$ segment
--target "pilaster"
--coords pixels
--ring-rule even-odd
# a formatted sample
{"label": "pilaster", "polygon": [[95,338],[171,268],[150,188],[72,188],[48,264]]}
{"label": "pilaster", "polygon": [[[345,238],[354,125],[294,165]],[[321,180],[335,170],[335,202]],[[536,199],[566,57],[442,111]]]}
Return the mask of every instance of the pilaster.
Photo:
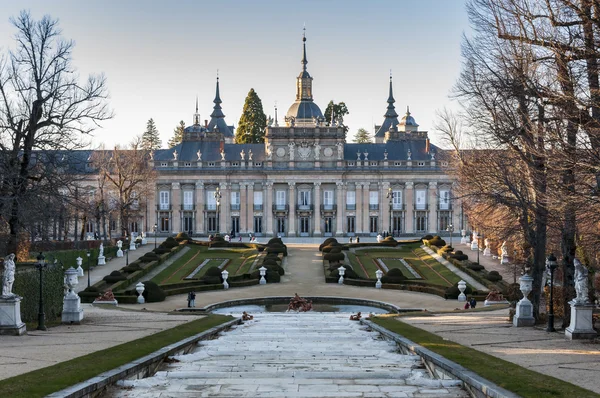
{"label": "pilaster", "polygon": [[196,210],[195,231],[202,235],[206,232],[204,228],[205,224],[204,217],[205,213],[204,212],[204,200],[205,196],[204,183],[201,181],[195,183],[196,191]]}
{"label": "pilaster", "polygon": [[288,182],[289,188],[289,196],[288,200],[289,204],[288,231],[288,236],[292,237],[296,236],[296,230],[295,226],[296,216],[296,210],[295,212],[296,207],[295,182]]}
{"label": "pilaster", "polygon": [[414,201],[414,182],[405,182],[405,188],[404,197],[406,204],[405,221],[405,225],[406,233],[414,233],[414,220],[415,216]]}
{"label": "pilaster", "polygon": [[246,190],[249,183],[240,183],[240,208],[239,212],[240,216],[240,234],[248,232],[248,219],[247,215],[249,211],[247,203],[247,195]]}
{"label": "pilaster", "polygon": [[181,187],[179,182],[175,182],[171,184],[172,200],[171,205],[172,209],[171,218],[172,222],[171,231],[173,233],[177,233],[181,232],[181,220],[182,214],[181,207],[182,203],[181,194]]}
{"label": "pilaster", "polygon": [[[256,232],[254,230],[254,182],[250,182],[247,186],[247,220],[246,233]],[[264,215],[264,210],[263,213]]]}
{"label": "pilaster", "polygon": [[390,186],[390,182],[384,182],[380,184],[380,196],[381,208],[380,213],[382,218],[381,223],[382,228],[380,229],[383,231],[388,231],[391,235],[392,229],[390,215],[390,210],[392,203],[393,199],[391,197],[387,198],[388,191]]}
{"label": "pilaster", "polygon": [[356,201],[355,208],[356,206],[355,215],[355,228],[356,234],[361,234],[363,230],[362,227],[363,202],[362,191],[362,183],[356,182],[355,185],[355,203]]}
{"label": "pilaster", "polygon": [[346,188],[346,184],[342,182],[336,182],[336,203],[337,207],[336,218],[336,229],[335,236],[343,236],[343,222],[345,214],[345,203],[344,196]]}
{"label": "pilaster", "polygon": [[438,232],[437,230],[438,208],[438,203],[437,182],[431,181],[433,182],[429,182],[428,197],[428,206],[429,210],[428,219],[428,228],[429,232],[434,234]]}
{"label": "pilaster", "polygon": [[266,187],[263,200],[265,204],[264,210],[266,227],[266,232],[267,236],[273,236],[273,211],[272,207],[273,201],[273,181],[268,181],[263,185]]}
{"label": "pilaster", "polygon": [[363,191],[363,220],[362,225],[363,227],[362,232],[366,234],[370,234],[369,222],[370,212],[369,208],[370,202],[369,203],[370,187],[370,183],[362,183]]}
{"label": "pilaster", "polygon": [[321,212],[320,208],[321,200],[321,192],[320,190],[321,182],[314,182],[314,209],[315,207],[314,214],[315,214],[314,221],[314,229],[313,236],[321,236]]}
{"label": "pilaster", "polygon": [[218,185],[220,185],[221,196],[219,214],[219,232],[223,234],[227,234],[231,231],[228,228],[229,223],[230,205],[230,193],[229,184],[222,182]]}

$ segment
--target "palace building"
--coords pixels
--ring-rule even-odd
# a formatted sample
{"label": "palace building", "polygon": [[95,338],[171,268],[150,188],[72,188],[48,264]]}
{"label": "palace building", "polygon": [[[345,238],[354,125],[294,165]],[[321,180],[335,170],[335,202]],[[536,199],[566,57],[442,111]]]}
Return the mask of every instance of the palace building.
{"label": "palace building", "polygon": [[307,69],[306,40],[303,36],[302,70],[296,79],[296,99],[281,122],[276,115],[266,129],[264,144],[233,144],[233,127],[227,124],[221,106],[218,77],[211,120],[201,123],[197,108],[193,124],[185,129],[183,141],[174,148],[155,150],[152,161],[157,172],[155,197],[149,199],[146,226],[156,224],[160,233],[190,232],[199,236],[220,232],[266,236],[359,236],[393,232],[395,236],[434,233],[445,230],[450,223],[459,227],[460,209],[456,212],[452,197],[452,180],[444,172],[443,151],[431,144],[426,131],[422,131],[409,111],[399,120],[395,108],[391,76],[386,110],[382,124],[376,127],[375,143],[361,144],[346,142],[346,129],[335,120],[325,120],[322,112],[313,97],[312,78]]}

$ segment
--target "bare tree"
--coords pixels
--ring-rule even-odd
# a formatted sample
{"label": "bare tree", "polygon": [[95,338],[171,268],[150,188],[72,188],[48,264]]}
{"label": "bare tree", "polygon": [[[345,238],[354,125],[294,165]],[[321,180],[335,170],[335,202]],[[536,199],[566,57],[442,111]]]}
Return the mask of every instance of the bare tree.
{"label": "bare tree", "polygon": [[57,21],[47,16],[36,22],[28,12],[22,11],[18,17],[10,20],[16,29],[16,48],[0,58],[0,149],[3,155],[0,206],[0,214],[7,223],[9,230],[8,252],[15,251],[19,233],[24,223],[23,204],[38,194],[41,169],[46,173],[57,171],[56,167],[41,167],[51,159],[35,155],[36,151],[61,150],[70,150],[83,146],[82,137],[97,127],[97,123],[110,117],[105,101],[107,94],[105,77],[90,76],[81,84],[72,63],[72,50],[75,43],[62,39]]}

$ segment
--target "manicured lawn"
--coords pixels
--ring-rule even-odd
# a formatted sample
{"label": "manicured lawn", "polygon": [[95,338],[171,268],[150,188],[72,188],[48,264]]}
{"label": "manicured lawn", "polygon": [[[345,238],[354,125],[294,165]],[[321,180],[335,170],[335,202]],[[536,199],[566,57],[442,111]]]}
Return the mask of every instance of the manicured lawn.
{"label": "manicured lawn", "polygon": [[553,397],[577,398],[600,397],[600,395],[567,382],[532,371],[512,363],[444,339],[441,337],[393,318],[376,317],[370,319],[375,323],[391,331],[401,335],[416,343],[453,361],[506,389],[526,398]]}
{"label": "manicured lawn", "polygon": [[154,352],[161,348],[192,336],[233,319],[231,316],[210,315],[209,316],[139,339],[80,357],[48,367],[0,381],[0,397],[22,398],[42,397],[91,378]]}
{"label": "manicured lawn", "polygon": [[229,260],[225,267],[231,275],[235,275],[243,263],[245,265],[241,271],[252,264],[254,256],[258,255],[255,249],[233,249],[211,250],[204,246],[194,245],[188,245],[189,250],[171,265],[152,278],[155,283],[163,285],[182,282],[189,275],[201,264],[208,259],[209,261],[194,277],[199,278],[211,267],[221,265],[224,259]]}

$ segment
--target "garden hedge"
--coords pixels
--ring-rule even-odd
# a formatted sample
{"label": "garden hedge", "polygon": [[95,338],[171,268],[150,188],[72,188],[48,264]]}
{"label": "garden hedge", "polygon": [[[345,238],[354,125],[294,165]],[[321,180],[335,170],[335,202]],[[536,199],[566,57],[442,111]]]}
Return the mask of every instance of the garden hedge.
{"label": "garden hedge", "polygon": [[[31,322],[38,319],[39,300],[39,271],[33,267],[27,266],[17,266],[13,288],[13,293],[23,297],[20,304],[22,321],[27,322]],[[54,320],[60,318],[62,313],[64,292],[64,272],[62,267],[58,264],[51,264],[43,270],[43,292],[44,310],[47,320]]]}

